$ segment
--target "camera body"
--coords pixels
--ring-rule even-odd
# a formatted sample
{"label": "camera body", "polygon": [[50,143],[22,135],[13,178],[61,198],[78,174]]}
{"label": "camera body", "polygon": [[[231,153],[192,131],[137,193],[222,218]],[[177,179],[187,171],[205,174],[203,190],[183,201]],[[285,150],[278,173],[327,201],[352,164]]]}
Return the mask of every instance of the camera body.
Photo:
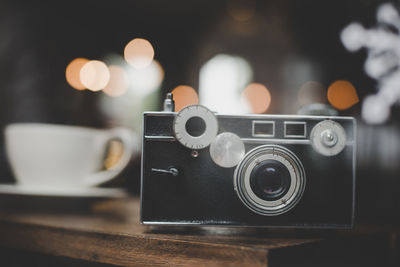
{"label": "camera body", "polygon": [[214,225],[268,227],[322,228],[351,228],[354,220],[355,178],[355,138],[356,122],[354,118],[345,117],[283,115],[228,115],[216,114],[199,105],[185,107],[181,112],[144,112],[141,190],[141,222],[145,224],[164,225]]}

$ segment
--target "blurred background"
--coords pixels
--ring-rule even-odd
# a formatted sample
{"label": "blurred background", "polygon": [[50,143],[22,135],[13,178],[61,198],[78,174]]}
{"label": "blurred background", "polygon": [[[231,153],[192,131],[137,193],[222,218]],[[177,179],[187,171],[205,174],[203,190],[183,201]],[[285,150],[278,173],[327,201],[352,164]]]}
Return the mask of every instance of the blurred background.
{"label": "blurred background", "polygon": [[[377,17],[377,10],[383,1],[371,0],[301,1],[279,0],[227,0],[215,1],[207,0],[177,1],[148,0],[144,1],[128,0],[12,1],[0,0],[0,128],[15,122],[38,122],[104,128],[119,126],[129,127],[140,137],[142,111],[161,110],[165,93],[173,91],[178,109],[188,104],[201,103],[216,111],[226,113],[295,114],[311,104],[321,103],[337,109],[339,115],[355,116],[358,122],[357,185],[357,219],[371,221],[397,223],[400,217],[400,160],[399,109],[394,102],[385,110],[378,100],[363,108],[363,100],[378,92],[383,78],[398,70],[398,55],[389,49],[370,51],[374,44],[367,44],[366,29],[373,29],[382,24]],[[138,150],[129,166],[122,174],[118,184],[137,194],[139,190],[140,159]],[[0,139],[0,183],[15,183],[6,157],[3,134]],[[367,58],[383,56],[387,59],[379,62],[378,67],[391,69],[377,75],[365,66]],[[388,34],[396,36],[393,47],[400,47],[398,29],[386,21],[382,29]],[[364,28],[352,31],[345,36],[341,31],[354,22],[359,22]],[[358,36],[363,44],[354,45],[353,36]],[[375,114],[382,114],[377,120]]]}

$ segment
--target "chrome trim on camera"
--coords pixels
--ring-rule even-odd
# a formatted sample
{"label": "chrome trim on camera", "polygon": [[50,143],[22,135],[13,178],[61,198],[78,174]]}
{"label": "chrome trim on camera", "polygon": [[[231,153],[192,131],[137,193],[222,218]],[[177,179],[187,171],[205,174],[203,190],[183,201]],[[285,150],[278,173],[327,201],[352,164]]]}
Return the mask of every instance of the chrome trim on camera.
{"label": "chrome trim on camera", "polygon": [[311,115],[291,115],[273,114],[275,115],[267,114],[250,114],[236,115],[224,114],[216,113],[217,118],[218,117],[225,117],[243,118],[252,119],[250,118],[257,119],[261,119],[259,118],[266,119],[274,119],[278,118],[279,119],[283,118],[304,119],[309,119],[320,120],[324,119],[339,120],[351,120],[355,119],[353,117],[343,116],[331,116]]}
{"label": "chrome trim on camera", "polygon": [[[251,138],[240,138],[244,143],[267,144],[305,144],[303,145],[311,144],[310,140],[306,139],[307,140],[291,139],[271,139]],[[176,141],[176,138],[173,136],[152,136],[146,135],[148,136],[144,136],[144,139],[159,141]],[[356,143],[355,142],[351,140],[347,140],[349,141],[346,141],[346,146],[349,145],[353,145]]]}
{"label": "chrome trim on camera", "polygon": [[173,136],[147,136],[149,135],[143,137],[146,139],[158,141],[176,141],[176,138]]}
{"label": "chrome trim on camera", "polygon": [[[353,187],[353,191],[352,196],[353,194],[352,207],[352,214],[351,227],[355,226],[354,225],[355,217],[355,203],[356,199],[355,195],[356,193],[355,189],[356,179],[356,164],[357,140],[357,122],[355,118],[352,119],[353,123],[353,128],[354,130],[352,142],[353,142],[353,159],[352,164],[353,180],[353,184],[352,182]],[[348,142],[347,140],[346,144],[346,146]]]}
{"label": "chrome trim on camera", "polygon": [[[274,137],[275,135],[275,121],[263,121],[253,120],[252,123],[252,136],[257,137]],[[272,133],[270,134],[256,134],[255,130],[255,126],[258,124],[268,124],[272,125]]]}
{"label": "chrome trim on camera", "polygon": [[246,143],[271,143],[290,144],[310,144],[310,140],[286,139],[269,139],[251,138],[241,138],[242,141]]}
{"label": "chrome trim on camera", "polygon": [[[331,116],[309,115],[291,115],[273,114],[275,115],[267,114],[243,114],[241,115],[223,114],[213,112],[218,117],[223,117],[244,118],[263,119],[274,119],[278,118],[278,119],[282,118],[305,119],[322,120],[320,119],[342,120],[354,120],[354,118],[353,117],[345,116]],[[175,112],[151,111],[153,112],[146,112],[142,113],[146,116],[149,115],[166,116],[174,115],[178,114]]]}

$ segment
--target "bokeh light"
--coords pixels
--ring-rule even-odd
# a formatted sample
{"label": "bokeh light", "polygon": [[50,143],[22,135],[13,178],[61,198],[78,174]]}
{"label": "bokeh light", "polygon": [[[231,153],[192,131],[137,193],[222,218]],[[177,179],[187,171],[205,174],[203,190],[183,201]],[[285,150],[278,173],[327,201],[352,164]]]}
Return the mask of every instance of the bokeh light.
{"label": "bokeh light", "polygon": [[353,23],[349,25],[341,32],[340,36],[341,40],[344,45],[349,51],[353,51],[353,52],[358,50],[362,47],[366,40],[367,36],[366,32],[362,25],[358,23]]}
{"label": "bokeh light", "polygon": [[235,20],[241,22],[247,21],[249,20],[254,16],[256,8],[256,1],[254,0],[228,0],[227,3],[227,11],[230,16]]}
{"label": "bokeh light", "polygon": [[390,112],[390,105],[387,100],[383,97],[379,95],[369,95],[364,99],[362,107],[362,116],[364,120],[368,123],[373,124],[380,124],[385,122],[389,118]]}
{"label": "bokeh light", "polygon": [[216,112],[230,114],[243,114],[251,112],[250,108],[245,102],[244,104],[241,95],[244,88],[252,81],[253,73],[253,69],[248,61],[241,57],[223,54],[218,54],[206,62],[200,69],[199,84],[199,99],[201,104]]}
{"label": "bokeh light", "polygon": [[159,89],[164,77],[164,71],[162,67],[158,61],[153,60],[150,65],[145,68],[141,69],[130,68],[128,72],[129,77],[131,85],[131,89],[134,94],[141,96],[147,95]]}
{"label": "bokeh light", "polygon": [[80,71],[81,69],[89,60],[85,58],[76,58],[70,62],[66,68],[65,74],[66,78],[67,81],[70,86],[78,90],[83,90],[87,88],[81,83],[80,78]]}
{"label": "bokeh light", "polygon": [[123,95],[127,90],[129,86],[129,80],[128,75],[124,69],[122,67],[114,65],[110,65],[112,66],[109,66],[110,78],[108,83],[103,90],[103,92],[110,96],[117,97]]}
{"label": "bokeh light", "polygon": [[320,83],[315,81],[308,81],[301,86],[298,92],[298,102],[300,106],[302,106],[315,103],[325,103],[326,101],[326,90],[324,86]]}
{"label": "bokeh light", "polygon": [[81,68],[80,75],[80,80],[83,85],[90,90],[94,91],[98,91],[102,89],[106,86],[109,81],[110,77],[110,74],[108,68],[104,62],[96,60],[92,60],[88,62]]}
{"label": "bokeh light", "polygon": [[329,103],[334,107],[340,110],[344,110],[349,108],[359,102],[359,98],[356,91],[355,87],[348,81],[342,80],[338,80],[331,84],[328,89],[327,95]]}
{"label": "bokeh light", "polygon": [[245,89],[242,93],[242,98],[247,102],[250,107],[252,113],[260,114],[266,112],[266,111],[269,107],[271,103],[271,95],[269,91],[266,86],[263,85],[258,83],[250,83]]}
{"label": "bokeh light", "polygon": [[137,69],[142,69],[147,67],[150,65],[154,58],[154,49],[150,42],[148,40],[140,38],[135,38],[126,45],[124,51],[124,57],[127,62],[132,66]]}
{"label": "bokeh light", "polygon": [[187,105],[198,104],[199,100],[198,95],[195,89],[189,86],[185,85],[180,85],[173,89],[172,92],[175,103],[175,111],[179,111]]}

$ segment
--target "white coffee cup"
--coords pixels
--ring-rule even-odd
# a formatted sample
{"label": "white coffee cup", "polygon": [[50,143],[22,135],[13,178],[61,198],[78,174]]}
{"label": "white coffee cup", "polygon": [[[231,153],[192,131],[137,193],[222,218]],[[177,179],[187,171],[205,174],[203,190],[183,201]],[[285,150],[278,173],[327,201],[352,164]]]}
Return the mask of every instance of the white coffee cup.
{"label": "white coffee cup", "polygon": [[[23,186],[46,187],[88,187],[95,186],[110,180],[117,176],[127,165],[131,157],[134,147],[132,131],[124,128],[115,128],[107,130],[102,130],[82,127],[35,123],[15,123],[8,125],[5,129],[6,151],[9,161],[18,184]],[[123,147],[123,153],[120,159],[114,166],[107,170],[103,168],[104,159],[109,142],[115,139],[121,140]]]}

